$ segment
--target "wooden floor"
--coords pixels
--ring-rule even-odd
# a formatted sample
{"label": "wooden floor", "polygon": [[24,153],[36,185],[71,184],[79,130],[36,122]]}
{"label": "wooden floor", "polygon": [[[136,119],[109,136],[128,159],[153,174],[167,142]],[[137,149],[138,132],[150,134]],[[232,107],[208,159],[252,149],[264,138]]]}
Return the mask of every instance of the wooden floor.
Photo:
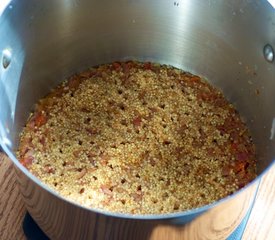
{"label": "wooden floor", "polygon": [[[11,161],[7,158],[4,154],[0,153],[0,240],[25,240],[21,226],[22,224],[23,217],[26,211],[18,190],[14,173]],[[275,239],[275,166],[272,168],[261,181],[260,189],[259,190],[256,201],[244,233],[243,240],[271,240]]]}

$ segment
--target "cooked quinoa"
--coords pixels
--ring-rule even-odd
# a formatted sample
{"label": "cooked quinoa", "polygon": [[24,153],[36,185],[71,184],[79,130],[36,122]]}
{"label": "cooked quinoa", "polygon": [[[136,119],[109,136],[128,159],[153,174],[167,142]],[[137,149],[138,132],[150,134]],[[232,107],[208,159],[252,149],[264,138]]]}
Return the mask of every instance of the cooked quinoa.
{"label": "cooked quinoa", "polygon": [[169,66],[149,63],[141,63],[129,61],[102,65],[76,75],[64,82],[36,105],[35,111],[31,115],[22,133],[18,154],[21,163],[43,182],[63,196],[84,206],[115,212],[135,214],[160,214],[186,210],[206,205],[231,194],[255,178],[255,148],[247,128],[234,107],[226,100],[221,92],[199,77]]}

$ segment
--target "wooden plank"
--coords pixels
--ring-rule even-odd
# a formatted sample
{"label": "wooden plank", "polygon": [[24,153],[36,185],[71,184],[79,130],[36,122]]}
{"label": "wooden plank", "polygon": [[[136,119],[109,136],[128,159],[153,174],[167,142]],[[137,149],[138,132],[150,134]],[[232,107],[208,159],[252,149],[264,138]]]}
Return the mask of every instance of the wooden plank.
{"label": "wooden plank", "polygon": [[262,178],[258,193],[256,199],[255,204],[253,208],[244,234],[242,239],[257,240],[271,240],[275,239],[275,165],[271,168],[268,173]]}
{"label": "wooden plank", "polygon": [[15,175],[12,163],[4,154],[0,153],[0,213],[0,239],[11,240],[16,239],[21,240],[25,239],[22,228],[22,223],[23,217],[26,211],[18,189]]}

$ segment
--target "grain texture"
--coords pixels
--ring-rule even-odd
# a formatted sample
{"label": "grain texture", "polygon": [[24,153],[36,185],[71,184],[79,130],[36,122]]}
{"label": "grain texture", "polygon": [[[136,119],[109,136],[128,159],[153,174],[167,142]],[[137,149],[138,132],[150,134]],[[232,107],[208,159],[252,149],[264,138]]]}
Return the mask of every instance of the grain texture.
{"label": "grain texture", "polygon": [[199,77],[169,66],[128,61],[102,65],[71,77],[59,87],[53,89],[49,96],[40,100],[22,132],[18,156],[20,160],[32,173],[62,196],[84,206],[113,212],[137,214],[159,214],[183,211],[212,203],[231,194],[255,178],[255,148],[247,128],[232,104],[228,102],[220,91]]}

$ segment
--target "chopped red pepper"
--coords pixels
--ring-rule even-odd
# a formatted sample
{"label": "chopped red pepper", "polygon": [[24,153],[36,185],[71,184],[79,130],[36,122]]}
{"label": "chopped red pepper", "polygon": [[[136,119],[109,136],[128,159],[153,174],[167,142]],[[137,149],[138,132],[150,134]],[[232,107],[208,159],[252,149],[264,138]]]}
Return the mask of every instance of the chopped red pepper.
{"label": "chopped red pepper", "polygon": [[47,166],[46,164],[44,168],[45,172],[50,173],[55,173],[55,169],[49,164],[47,164]]}
{"label": "chopped red pepper", "polygon": [[140,116],[138,116],[134,118],[133,121],[133,125],[136,127],[140,127],[141,125],[142,120]]}
{"label": "chopped red pepper", "polygon": [[148,70],[152,70],[152,66],[153,68],[152,63],[148,62],[147,62],[145,63],[144,64],[144,69]]}
{"label": "chopped red pepper", "polygon": [[237,151],[238,149],[238,143],[233,142],[231,145],[231,149],[234,151]]}
{"label": "chopped red pepper", "polygon": [[46,113],[44,113],[41,111],[39,112],[34,116],[34,120],[35,126],[40,127],[46,123],[47,122],[47,118],[45,114]]}
{"label": "chopped red pepper", "polygon": [[247,161],[249,157],[247,153],[245,152],[241,152],[237,153],[236,157],[237,161],[244,162],[242,161]]}
{"label": "chopped red pepper", "polygon": [[75,89],[80,85],[81,79],[80,77],[75,76],[71,78],[68,82],[68,87],[71,89]]}
{"label": "chopped red pepper", "polygon": [[121,69],[121,67],[120,63],[116,62],[112,63],[112,69],[117,71]]}
{"label": "chopped red pepper", "polygon": [[32,156],[26,156],[22,158],[21,157],[20,161],[23,166],[27,168],[33,163],[34,157]]}

